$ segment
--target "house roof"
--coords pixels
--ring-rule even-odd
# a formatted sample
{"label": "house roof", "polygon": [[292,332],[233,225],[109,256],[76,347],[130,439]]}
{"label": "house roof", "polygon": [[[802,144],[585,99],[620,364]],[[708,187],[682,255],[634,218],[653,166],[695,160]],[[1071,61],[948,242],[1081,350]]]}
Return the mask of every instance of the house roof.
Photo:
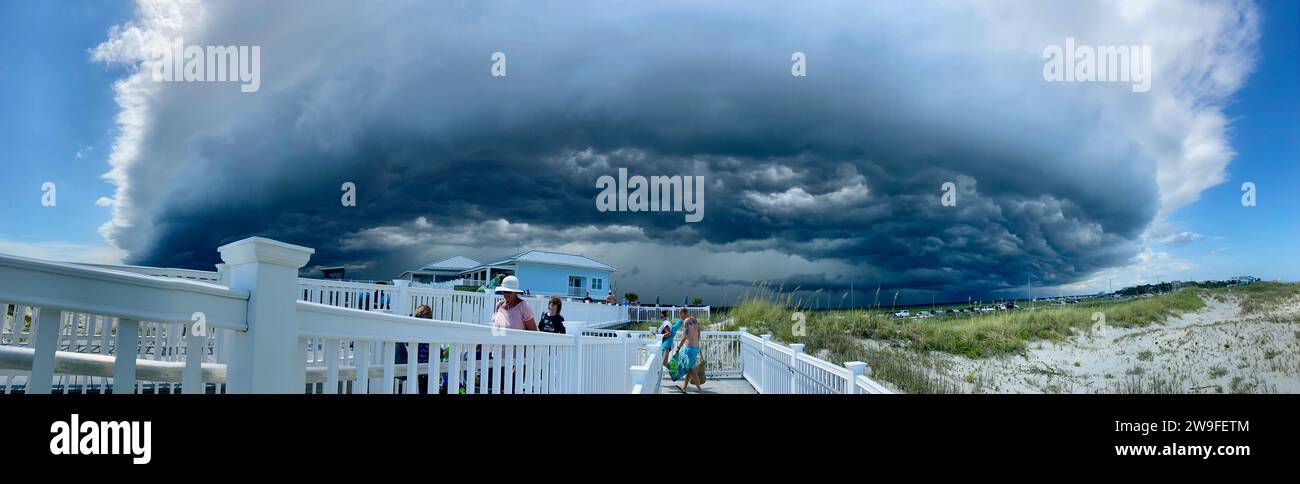
{"label": "house roof", "polygon": [[473,268],[481,265],[478,261],[462,256],[457,255],[427,264],[419,269],[423,271],[437,271],[441,270],[452,271],[460,271]]}
{"label": "house roof", "polygon": [[537,250],[533,249],[500,259],[484,265],[491,266],[521,262],[529,263],[566,266],[614,272],[618,270],[611,266],[581,255],[550,251]]}

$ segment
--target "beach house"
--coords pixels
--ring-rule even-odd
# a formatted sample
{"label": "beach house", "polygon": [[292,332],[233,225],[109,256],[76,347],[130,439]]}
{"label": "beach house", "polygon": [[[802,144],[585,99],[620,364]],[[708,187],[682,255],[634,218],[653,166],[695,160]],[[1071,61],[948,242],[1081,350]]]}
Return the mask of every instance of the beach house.
{"label": "beach house", "polygon": [[480,262],[470,258],[457,255],[429,263],[415,270],[403,272],[398,278],[420,283],[442,283],[456,281],[463,278],[459,274],[469,269],[479,266]]}
{"label": "beach house", "polygon": [[456,256],[434,262],[415,270],[403,272],[399,278],[427,284],[476,286],[484,284],[499,275],[514,275],[520,279],[520,288],[534,294],[553,295],[580,298],[589,294],[594,299],[604,299],[611,291],[612,275],[618,269],[582,255],[533,249],[485,263],[480,263],[468,257]]}

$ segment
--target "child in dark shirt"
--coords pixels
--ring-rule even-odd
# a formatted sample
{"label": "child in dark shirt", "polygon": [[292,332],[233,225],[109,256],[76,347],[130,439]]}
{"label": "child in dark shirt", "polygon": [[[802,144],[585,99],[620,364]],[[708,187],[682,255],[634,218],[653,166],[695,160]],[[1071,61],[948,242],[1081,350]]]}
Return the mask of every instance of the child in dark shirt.
{"label": "child in dark shirt", "polygon": [[538,329],[543,332],[565,334],[564,319],[560,314],[562,303],[561,299],[553,296],[549,299],[547,312],[542,317],[538,324]]}

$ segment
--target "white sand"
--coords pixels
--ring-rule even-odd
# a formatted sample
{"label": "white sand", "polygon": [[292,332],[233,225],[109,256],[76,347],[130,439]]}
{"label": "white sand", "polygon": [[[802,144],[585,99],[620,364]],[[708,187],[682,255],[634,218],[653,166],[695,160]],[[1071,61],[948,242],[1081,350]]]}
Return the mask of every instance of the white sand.
{"label": "white sand", "polygon": [[[1103,334],[1079,335],[1059,343],[1048,341],[1030,342],[1028,354],[1008,357],[973,359],[942,353],[937,357],[944,361],[942,374],[956,382],[967,392],[1005,393],[1116,393],[1140,383],[1143,393],[1151,393],[1154,380],[1166,382],[1165,389],[1185,393],[1300,393],[1300,324],[1272,322],[1270,316],[1243,317],[1236,301],[1220,302],[1207,299],[1207,308],[1143,328],[1107,328]],[[1275,314],[1300,314],[1300,304],[1292,304]]]}

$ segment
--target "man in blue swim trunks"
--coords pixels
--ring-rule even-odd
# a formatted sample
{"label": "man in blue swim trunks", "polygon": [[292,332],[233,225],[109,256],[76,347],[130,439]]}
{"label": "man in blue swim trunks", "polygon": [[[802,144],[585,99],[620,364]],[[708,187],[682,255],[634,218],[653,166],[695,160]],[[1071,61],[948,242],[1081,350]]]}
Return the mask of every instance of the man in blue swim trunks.
{"label": "man in blue swim trunks", "polygon": [[[684,338],[679,346],[678,353],[679,364],[676,372],[671,375],[674,381],[684,376],[689,376],[691,372],[699,362],[700,354],[700,326],[697,320],[691,316],[687,309],[684,307],[679,309],[679,315],[683,320]],[[686,394],[692,379],[688,377],[679,389]],[[698,393],[702,393],[702,387],[696,382]]]}

